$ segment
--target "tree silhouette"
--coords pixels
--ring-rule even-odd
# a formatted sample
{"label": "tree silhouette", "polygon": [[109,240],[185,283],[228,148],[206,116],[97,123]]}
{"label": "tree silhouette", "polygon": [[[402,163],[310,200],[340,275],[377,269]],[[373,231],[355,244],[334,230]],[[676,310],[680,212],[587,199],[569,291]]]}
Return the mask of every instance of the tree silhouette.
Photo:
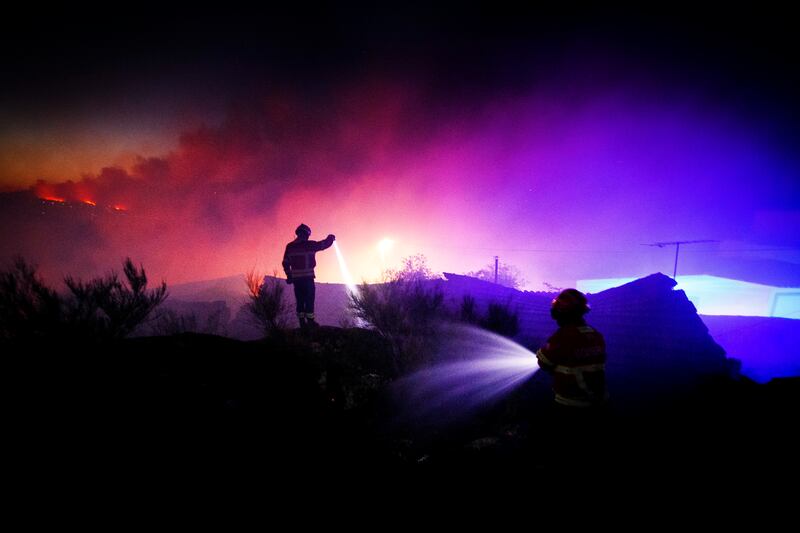
{"label": "tree silhouette", "polygon": [[[523,277],[521,271],[513,265],[506,263],[500,262],[498,266],[498,277],[497,282],[498,284],[516,289],[520,289],[525,285],[526,281]],[[466,273],[465,275],[490,282],[495,282],[495,268],[494,261],[483,268],[479,270]]]}

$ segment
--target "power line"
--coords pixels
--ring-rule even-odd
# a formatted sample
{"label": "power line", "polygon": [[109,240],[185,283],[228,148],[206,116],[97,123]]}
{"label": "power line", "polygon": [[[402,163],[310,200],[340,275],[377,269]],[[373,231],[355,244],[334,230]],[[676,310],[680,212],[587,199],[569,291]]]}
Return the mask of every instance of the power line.
{"label": "power line", "polygon": [[628,253],[638,253],[634,250],[620,250],[616,251],[612,250],[570,250],[548,249],[529,249],[507,248],[481,247],[468,247],[446,246],[438,246],[437,244],[436,249],[464,250],[475,251],[489,251],[502,252],[525,253],[619,253],[623,254]]}
{"label": "power line", "polygon": [[[508,252],[515,253],[584,253],[607,254],[637,254],[642,253],[637,249],[624,250],[560,249],[532,249],[510,248],[476,247],[436,246],[437,249],[480,251]],[[800,252],[800,248],[786,247],[788,248],[762,248],[718,249],[684,250],[684,253],[716,253],[720,254],[731,253],[754,252]]]}

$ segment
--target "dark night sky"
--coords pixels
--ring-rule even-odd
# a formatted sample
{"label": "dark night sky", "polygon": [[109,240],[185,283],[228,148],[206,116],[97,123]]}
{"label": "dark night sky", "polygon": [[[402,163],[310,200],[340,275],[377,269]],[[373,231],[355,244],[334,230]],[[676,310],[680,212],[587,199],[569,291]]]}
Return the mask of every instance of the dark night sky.
{"label": "dark night sky", "polygon": [[537,7],[501,7],[494,2],[483,5],[364,7],[324,7],[235,9],[222,13],[219,8],[163,9],[159,6],[102,14],[95,8],[67,9],[43,14],[40,9],[18,17],[0,39],[6,52],[1,89],[4,105],[49,101],[53,107],[103,99],[116,93],[130,94],[153,85],[181,90],[198,81],[232,92],[261,89],[259,85],[278,82],[294,89],[325,91],[325,85],[379,70],[389,75],[421,77],[450,94],[454,89],[462,96],[482,97],[482,92],[523,90],[562,66],[565,57],[590,50],[608,59],[611,77],[623,65],[643,69],[655,77],[707,85],[725,90],[724,97],[758,108],[769,103],[796,106],[798,53],[789,15],[776,9],[677,9],[673,6],[647,10],[627,7],[576,7],[560,11]]}

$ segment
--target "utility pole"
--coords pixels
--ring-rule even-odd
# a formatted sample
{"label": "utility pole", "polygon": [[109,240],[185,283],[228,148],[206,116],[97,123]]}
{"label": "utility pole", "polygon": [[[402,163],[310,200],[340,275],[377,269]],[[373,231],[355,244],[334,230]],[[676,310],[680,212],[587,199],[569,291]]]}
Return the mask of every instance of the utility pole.
{"label": "utility pole", "polygon": [[495,256],[494,258],[495,262],[494,282],[496,285],[498,282],[498,276],[499,256]]}
{"label": "utility pole", "polygon": [[675,257],[673,275],[673,279],[676,280],[677,269],[679,253],[680,248],[681,244],[692,244],[701,243],[720,242],[715,240],[693,240],[689,241],[682,241],[660,242],[648,244],[642,244],[645,246],[649,246],[663,248],[667,246],[676,246]]}

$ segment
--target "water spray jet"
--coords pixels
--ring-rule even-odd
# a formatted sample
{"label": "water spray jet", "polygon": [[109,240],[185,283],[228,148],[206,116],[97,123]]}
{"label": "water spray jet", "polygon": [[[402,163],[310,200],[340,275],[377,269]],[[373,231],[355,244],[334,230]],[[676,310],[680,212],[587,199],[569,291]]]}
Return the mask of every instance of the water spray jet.
{"label": "water spray jet", "polygon": [[459,324],[451,324],[442,327],[440,345],[436,352],[434,365],[397,381],[394,386],[396,395],[405,413],[404,418],[428,424],[439,425],[468,417],[479,409],[489,406],[507,395],[535,374],[539,367],[535,354],[511,340],[478,327]]}

